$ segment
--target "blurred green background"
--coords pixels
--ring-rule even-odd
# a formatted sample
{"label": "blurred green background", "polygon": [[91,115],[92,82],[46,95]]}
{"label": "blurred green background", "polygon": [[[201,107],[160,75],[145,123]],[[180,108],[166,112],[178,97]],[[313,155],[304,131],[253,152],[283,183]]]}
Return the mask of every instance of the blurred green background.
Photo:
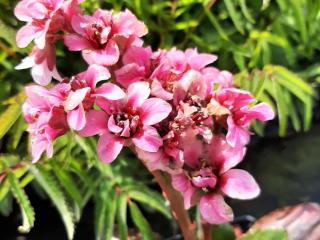
{"label": "blurred green background", "polygon": [[[318,97],[320,77],[320,0],[173,0],[169,1],[145,0],[86,0],[82,5],[88,14],[100,7],[117,11],[128,8],[148,25],[149,31],[144,43],[155,49],[176,47],[182,49],[197,47],[199,51],[216,54],[219,58],[214,66],[234,72],[237,86],[250,91],[260,100],[270,103],[277,113],[277,119],[266,125],[256,123],[252,124],[252,131],[256,133],[242,166],[250,170],[260,184],[263,193],[258,199],[246,202],[230,201],[237,216],[249,214],[258,217],[277,207],[304,201],[320,201],[318,180],[320,163],[318,158],[320,154],[319,103]],[[128,152],[123,153],[112,166],[100,164],[95,152],[95,139],[83,139],[71,133],[59,139],[55,144],[54,158],[50,160],[45,158],[35,165],[30,164],[28,136],[25,132],[26,127],[19,108],[24,100],[23,87],[32,82],[29,70],[17,71],[13,69],[31,49],[18,49],[15,44],[15,32],[22,24],[13,17],[13,10],[17,1],[0,0],[0,191],[0,213],[4,216],[0,222],[6,225],[8,230],[3,239],[12,239],[21,232],[29,232],[30,239],[68,239],[93,239],[107,239],[114,234],[124,239],[128,236],[142,236],[146,239],[171,237],[178,233],[177,226],[171,221],[167,203],[162,199],[159,189],[143,166]],[[78,53],[70,53],[60,44],[58,50],[58,68],[64,77],[84,70],[86,66]],[[196,217],[198,211],[194,209],[190,212]],[[51,232],[56,234],[47,236]]]}

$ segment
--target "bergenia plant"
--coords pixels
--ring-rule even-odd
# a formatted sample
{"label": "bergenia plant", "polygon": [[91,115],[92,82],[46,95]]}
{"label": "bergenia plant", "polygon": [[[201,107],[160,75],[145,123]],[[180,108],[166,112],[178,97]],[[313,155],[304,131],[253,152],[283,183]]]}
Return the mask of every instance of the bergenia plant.
{"label": "bergenia plant", "polygon": [[[106,164],[115,161],[123,148],[131,149],[158,181],[163,191],[165,197],[169,200],[172,212],[180,227],[185,239],[195,239],[195,226],[189,218],[186,210],[199,204],[203,224],[220,224],[232,221],[234,214],[224,198],[249,199],[257,197],[260,192],[259,186],[249,173],[236,167],[244,158],[251,135],[250,124],[253,120],[266,121],[274,119],[274,113],[271,107],[264,103],[258,103],[249,92],[239,89],[233,83],[233,77],[230,72],[213,67],[213,63],[217,60],[217,56],[206,53],[199,53],[197,49],[188,49],[184,51],[173,48],[169,50],[159,49],[153,52],[151,47],[143,46],[142,37],[148,33],[144,23],[140,21],[128,10],[117,12],[99,9],[90,16],[83,14],[80,7],[81,0],[21,0],[16,7],[15,14],[18,19],[27,23],[17,32],[17,43],[19,47],[25,47],[33,41],[35,45],[29,56],[24,59],[17,69],[31,68],[31,74],[37,85],[26,86],[27,99],[23,106],[24,117],[29,125],[28,131],[31,136],[31,151],[34,164],[38,161],[45,152],[48,158],[54,156],[53,141],[69,131],[73,131],[83,137],[100,136],[97,145],[97,154],[100,160]],[[85,71],[75,75],[62,77],[56,67],[55,44],[61,41],[69,51],[80,51],[88,67]],[[47,86],[53,78],[59,81]]]}

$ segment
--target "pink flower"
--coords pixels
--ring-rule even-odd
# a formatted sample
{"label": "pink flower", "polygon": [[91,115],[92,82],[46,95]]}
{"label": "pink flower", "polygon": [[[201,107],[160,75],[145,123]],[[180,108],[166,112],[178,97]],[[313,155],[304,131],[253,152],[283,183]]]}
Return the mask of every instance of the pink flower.
{"label": "pink flower", "polygon": [[82,14],[82,11],[79,4],[85,0],[68,0],[66,1],[65,1],[62,7],[63,12],[65,20],[64,29],[65,32],[68,33],[74,33],[74,31],[71,24],[72,20],[73,17],[78,16]]}
{"label": "pink flower", "polygon": [[250,138],[249,126],[252,120],[256,119],[260,121],[266,121],[270,120],[274,118],[274,113],[271,107],[264,103],[260,103],[252,107],[250,106],[255,100],[250,93],[245,91],[232,88],[226,88],[217,92],[215,97],[217,102],[225,109],[229,112],[227,119],[226,118],[228,129],[227,140],[230,145],[234,147],[244,146],[249,142]]}
{"label": "pink flower", "polygon": [[153,54],[150,48],[145,48],[133,46],[124,53],[123,62],[124,66],[116,71],[115,72],[116,78],[119,83],[125,87],[126,87],[131,83],[138,81],[148,81],[151,85],[151,95],[167,100],[171,100],[173,97],[173,93],[177,82],[184,78],[184,75],[190,70],[202,76],[202,72],[207,72],[205,66],[215,61],[217,57],[210,54],[199,54],[196,49],[188,49],[184,52],[175,49],[175,48],[169,51],[161,50]]}
{"label": "pink flower", "polygon": [[72,78],[70,84],[71,88],[69,93],[67,97],[64,102],[64,108],[67,113],[67,118],[70,128],[78,131],[84,128],[86,124],[86,112],[92,109],[93,106],[97,97],[102,98],[109,100],[117,100],[122,99],[125,95],[123,91],[117,86],[111,83],[103,83],[100,87],[96,88],[96,84],[100,81],[109,79],[110,75],[109,71],[105,68],[101,66],[95,65],[90,65],[87,71],[83,72]]}
{"label": "pink flower", "polygon": [[107,66],[113,65],[118,62],[121,53],[131,44],[135,45],[137,44],[141,45],[140,37],[144,36],[147,32],[145,25],[141,22],[128,10],[113,15],[111,11],[98,10],[91,16],[74,16],[72,19],[72,27],[76,33],[74,34],[66,35],[64,39],[65,44],[69,49],[71,51],[82,51],[83,57],[88,64],[95,64]]}
{"label": "pink flower", "polygon": [[[198,53],[197,49],[188,49],[184,52],[183,52],[174,48],[169,51],[164,53],[160,53],[160,60],[159,65],[153,72],[150,78],[152,79],[151,91],[154,96],[160,97],[166,100],[171,100],[173,96],[172,94],[176,88],[176,84],[182,79],[186,80],[185,74],[190,74],[188,73],[191,69],[192,74],[198,73],[196,74],[202,75],[202,72],[205,71],[207,65],[213,63],[218,58],[214,55],[208,54]],[[205,83],[205,81],[202,82]]]}
{"label": "pink flower", "polygon": [[162,145],[157,152],[149,152],[136,148],[137,155],[139,159],[143,161],[150,171],[161,170],[173,174],[182,173],[182,167],[184,162],[183,157],[183,150],[178,147],[179,143],[178,135],[171,131],[163,137],[162,136],[163,141],[163,145]]}
{"label": "pink flower", "polygon": [[28,131],[31,135],[32,142],[31,143],[31,151],[33,159],[33,163],[39,160],[43,152],[47,152],[47,157],[52,157],[53,151],[53,147],[52,142],[58,137],[64,134],[68,129],[64,111],[58,107],[62,104],[61,99],[54,91],[52,92],[42,87],[38,86],[27,86],[26,91],[27,99],[22,108],[24,116],[29,125]]}
{"label": "pink flower", "polygon": [[124,54],[122,60],[124,66],[121,68],[115,71],[116,81],[126,88],[132,83],[148,79],[152,72],[152,57],[153,53],[152,52],[151,47],[145,48],[135,46],[131,46]]}
{"label": "pink flower", "polygon": [[212,224],[221,224],[232,220],[233,216],[231,208],[224,202],[223,195],[233,198],[242,199],[252,199],[259,195],[260,190],[257,184],[251,175],[244,170],[236,169],[230,169],[235,166],[242,160],[245,153],[245,148],[234,148],[230,146],[223,135],[215,135],[209,145],[198,139],[196,133],[191,130],[184,133],[182,141],[184,147],[184,160],[186,166],[183,173],[172,176],[172,183],[174,188],[183,194],[186,208],[188,208],[195,203],[200,202],[200,211],[203,218],[208,222]]}
{"label": "pink flower", "polygon": [[19,65],[15,67],[16,70],[31,68],[31,74],[35,82],[43,86],[50,84],[52,78],[53,78],[59,81],[63,81],[59,74],[56,68],[55,46],[52,44],[47,44],[44,49],[39,49],[38,47],[34,47],[32,51],[29,56],[23,59]]}
{"label": "pink flower", "polygon": [[39,49],[43,49],[45,46],[47,34],[51,32],[55,32],[59,30],[64,22],[63,20],[63,14],[61,8],[63,4],[63,0],[21,0],[17,5],[14,12],[16,17],[21,21],[27,22],[27,24],[18,31],[16,37],[18,47],[23,48],[27,46],[30,42],[34,40],[36,45]]}
{"label": "pink flower", "polygon": [[168,116],[171,111],[171,107],[168,103],[161,99],[153,98],[148,98],[150,94],[150,90],[147,83],[140,82],[131,84],[128,88],[127,95],[123,100],[115,101],[108,101],[101,99],[97,102],[99,106],[103,108],[106,112],[94,110],[88,112],[87,119],[88,124],[85,127],[80,133],[84,136],[90,136],[98,134],[101,134],[97,147],[99,157],[103,161],[109,163],[113,161],[117,157],[124,145],[131,145],[131,142],[138,148],[148,152],[157,152],[163,142],[156,129],[152,126],[160,122]]}

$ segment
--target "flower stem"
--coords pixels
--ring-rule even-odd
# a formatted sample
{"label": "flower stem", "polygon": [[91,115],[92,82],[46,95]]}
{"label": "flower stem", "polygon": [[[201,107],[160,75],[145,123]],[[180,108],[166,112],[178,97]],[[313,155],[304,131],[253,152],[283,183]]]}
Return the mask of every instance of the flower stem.
{"label": "flower stem", "polygon": [[188,213],[184,206],[183,198],[179,192],[178,192],[172,187],[168,174],[160,172],[161,171],[151,171],[152,175],[153,175],[160,186],[162,190],[164,195],[168,200],[170,204],[171,211],[181,230],[183,237],[183,239],[190,240],[195,240],[196,238],[196,229],[195,224],[191,223]]}
{"label": "flower stem", "polygon": [[207,223],[203,223],[202,225],[203,235],[203,239],[206,240],[211,240],[212,238],[212,227],[211,225]]}

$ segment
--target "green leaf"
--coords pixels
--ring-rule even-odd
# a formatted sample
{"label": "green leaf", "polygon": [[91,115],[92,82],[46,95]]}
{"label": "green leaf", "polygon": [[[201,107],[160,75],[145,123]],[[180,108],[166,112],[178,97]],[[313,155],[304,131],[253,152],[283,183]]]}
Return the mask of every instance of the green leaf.
{"label": "green leaf", "polygon": [[12,28],[8,26],[1,20],[0,21],[0,38],[2,38],[6,40],[11,46],[16,48],[16,42],[15,37],[16,33],[15,29]]}
{"label": "green leaf", "polygon": [[134,202],[130,202],[129,205],[131,217],[132,220],[135,225],[139,230],[144,240],[150,240],[154,239],[154,237],[152,231],[148,222],[143,215],[136,204]]}
{"label": "green leaf", "polygon": [[63,186],[66,191],[70,196],[77,204],[80,208],[83,207],[82,202],[82,196],[79,190],[79,188],[74,181],[71,175],[65,170],[58,166],[57,162],[53,162],[52,160],[51,165],[55,174],[59,180],[60,184]]}
{"label": "green leaf", "polygon": [[291,95],[286,91],[283,92],[286,103],[287,103],[288,113],[292,122],[293,127],[298,133],[301,129],[301,125],[299,117],[295,107],[292,101]]}
{"label": "green leaf", "polygon": [[17,94],[16,96],[8,100],[10,104],[5,111],[1,113],[0,118],[0,139],[2,139],[4,135],[8,132],[14,123],[18,120],[21,113],[21,105],[25,98],[24,92]]}
{"label": "green leaf", "polygon": [[105,232],[104,226],[105,222],[106,210],[108,198],[108,193],[109,191],[108,186],[106,183],[102,183],[95,197],[95,218],[94,222],[95,230],[95,235],[97,240],[104,238]]}
{"label": "green leaf", "polygon": [[10,186],[9,182],[7,178],[6,178],[1,182],[0,187],[0,202],[6,197],[10,190]]}
{"label": "green leaf", "polygon": [[312,122],[312,117],[313,103],[312,99],[308,98],[310,99],[306,100],[304,108],[304,131],[308,131],[310,129]]}
{"label": "green leaf", "polygon": [[285,136],[286,131],[287,127],[287,116],[288,112],[287,111],[287,107],[284,96],[282,91],[284,91],[279,84],[277,84],[274,80],[273,82],[273,87],[275,95],[277,106],[279,122],[279,135],[281,136]]}
{"label": "green leaf", "polygon": [[215,240],[234,240],[236,239],[233,228],[230,224],[222,224],[220,225],[213,225],[212,228],[212,239]]}
{"label": "green leaf", "polygon": [[228,11],[228,13],[236,28],[241,34],[244,34],[244,30],[242,24],[241,25],[241,20],[236,10],[235,5],[234,6],[235,1],[231,0],[224,0],[224,2]]}
{"label": "green leaf", "polygon": [[261,11],[262,11],[268,8],[270,4],[270,0],[263,0],[262,7],[261,6]]}
{"label": "green leaf", "polygon": [[22,188],[20,187],[18,179],[15,177],[14,173],[10,171],[11,172],[8,172],[7,178],[10,184],[12,193],[18,202],[21,209],[22,214],[23,218],[23,222],[22,226],[19,227],[18,230],[23,233],[28,233],[30,230],[34,225],[35,218],[35,214],[33,209],[27,196]]}
{"label": "green leaf", "polygon": [[287,240],[288,238],[287,233],[285,230],[281,230],[258,230],[252,233],[246,234],[245,236],[241,237],[241,240]]}
{"label": "green leaf", "polygon": [[297,28],[298,27],[301,37],[302,40],[305,44],[307,41],[307,31],[306,27],[305,18],[303,12],[303,7],[300,0],[291,0],[290,3],[293,10],[293,15],[295,18]]}
{"label": "green leaf", "polygon": [[255,21],[252,16],[246,4],[246,0],[239,0],[240,6],[241,9],[243,14],[249,22],[254,23],[255,23]]}
{"label": "green leaf", "polygon": [[219,22],[213,14],[206,8],[204,8],[206,14],[210,22],[216,30],[222,39],[224,39],[228,41],[229,41],[229,40],[228,36],[220,25]]}
{"label": "green leaf", "polygon": [[165,204],[164,199],[157,193],[150,190],[144,189],[137,189],[135,190],[131,190],[127,192],[129,197],[143,204],[145,204],[156,210],[160,212],[169,219],[171,218],[171,215],[166,205]]}
{"label": "green leaf", "polygon": [[12,213],[13,207],[13,198],[11,193],[7,194],[0,202],[0,214],[6,217],[10,217],[8,216]]}
{"label": "green leaf", "polygon": [[126,240],[128,239],[127,222],[127,197],[126,195],[122,193],[117,199],[117,221],[121,240]]}
{"label": "green leaf", "polygon": [[57,209],[64,223],[65,228],[67,232],[68,239],[73,239],[75,227],[74,226],[74,215],[71,211],[70,208],[67,203],[65,197],[61,188],[54,177],[50,174],[50,172],[43,167],[41,166],[30,166],[30,169],[38,183],[45,191]]}
{"label": "green leaf", "polygon": [[113,234],[114,225],[116,213],[116,195],[113,189],[109,192],[109,194],[107,204],[106,213],[105,211],[106,217],[105,225],[106,233],[106,239],[108,240],[112,238]]}

